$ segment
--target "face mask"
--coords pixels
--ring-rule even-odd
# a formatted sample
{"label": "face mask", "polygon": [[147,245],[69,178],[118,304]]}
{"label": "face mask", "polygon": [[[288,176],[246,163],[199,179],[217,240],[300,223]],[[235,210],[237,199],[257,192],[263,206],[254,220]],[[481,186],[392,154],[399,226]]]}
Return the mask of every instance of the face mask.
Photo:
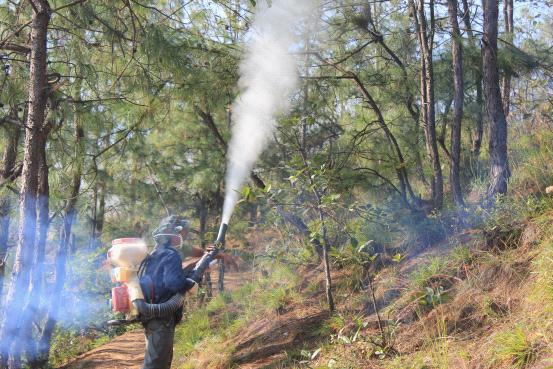
{"label": "face mask", "polygon": [[[159,233],[152,236],[157,243],[157,238],[163,236],[171,237],[171,246],[175,248],[181,248],[183,243],[183,237],[179,234],[178,234]],[[174,237],[178,237],[179,239],[179,243],[176,245],[172,244],[172,238]]]}

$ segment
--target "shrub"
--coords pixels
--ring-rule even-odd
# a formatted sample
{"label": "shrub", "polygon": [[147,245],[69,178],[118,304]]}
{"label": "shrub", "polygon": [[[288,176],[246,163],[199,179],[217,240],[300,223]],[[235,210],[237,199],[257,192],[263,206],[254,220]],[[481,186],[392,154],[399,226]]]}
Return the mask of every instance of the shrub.
{"label": "shrub", "polygon": [[537,350],[535,344],[532,343],[524,330],[519,325],[512,330],[500,333],[494,338],[495,346],[493,351],[494,355],[497,360],[510,362],[514,368],[522,369],[527,367],[537,357]]}
{"label": "shrub", "polygon": [[432,257],[428,263],[420,266],[411,274],[411,282],[417,287],[421,289],[427,287],[427,283],[429,278],[437,274],[443,274],[447,271],[447,267],[448,263],[444,258],[436,257]]}

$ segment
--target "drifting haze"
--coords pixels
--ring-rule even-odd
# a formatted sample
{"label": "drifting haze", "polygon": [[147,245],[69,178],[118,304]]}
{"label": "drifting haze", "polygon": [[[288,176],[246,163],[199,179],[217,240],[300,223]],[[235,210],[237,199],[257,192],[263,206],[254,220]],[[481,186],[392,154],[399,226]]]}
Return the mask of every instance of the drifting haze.
{"label": "drifting haze", "polygon": [[227,224],[240,195],[240,191],[275,128],[275,115],[287,112],[289,98],[298,84],[298,76],[296,59],[289,51],[296,43],[295,31],[300,22],[305,21],[315,12],[316,0],[273,0],[271,8],[260,4],[252,26],[252,31],[245,58],[241,64],[241,77],[239,83],[241,94],[234,104],[233,109],[235,121],[229,146],[226,182],[226,193],[223,211],[222,222]]}

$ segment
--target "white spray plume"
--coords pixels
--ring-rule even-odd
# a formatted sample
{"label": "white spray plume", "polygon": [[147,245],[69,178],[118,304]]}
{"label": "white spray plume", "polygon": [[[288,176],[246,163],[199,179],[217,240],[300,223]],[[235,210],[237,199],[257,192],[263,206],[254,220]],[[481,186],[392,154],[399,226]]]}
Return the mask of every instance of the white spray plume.
{"label": "white spray plume", "polygon": [[222,222],[227,224],[240,195],[239,193],[254,165],[270,138],[275,126],[275,118],[277,114],[286,112],[289,107],[289,98],[298,84],[297,60],[290,51],[297,43],[295,31],[300,22],[305,21],[315,13],[317,0],[273,0],[270,8],[260,4],[252,26],[251,36],[245,58],[241,64],[239,86],[242,92],[233,105],[235,121],[229,146],[226,182],[226,193],[223,211]]}

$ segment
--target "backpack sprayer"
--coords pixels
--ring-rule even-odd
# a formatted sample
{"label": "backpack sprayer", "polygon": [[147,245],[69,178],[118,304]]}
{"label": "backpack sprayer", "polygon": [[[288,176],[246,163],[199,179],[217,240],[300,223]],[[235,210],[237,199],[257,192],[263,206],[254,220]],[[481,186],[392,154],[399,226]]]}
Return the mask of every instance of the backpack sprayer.
{"label": "backpack sprayer", "polygon": [[[169,316],[177,311],[184,304],[184,294],[176,293],[166,302],[155,304],[145,302],[138,275],[138,271],[142,262],[148,255],[146,243],[141,239],[137,238],[124,238],[111,241],[113,246],[108,250],[107,259],[114,267],[111,272],[112,282],[118,285],[112,289],[112,311],[126,314],[124,319],[110,320],[107,325],[118,325],[138,322],[140,317],[147,318],[157,318]],[[190,284],[189,289],[193,287],[195,283],[199,283],[205,271],[218,253],[224,248],[226,232],[228,228],[228,224],[222,223],[212,250],[204,254],[188,277]]]}

